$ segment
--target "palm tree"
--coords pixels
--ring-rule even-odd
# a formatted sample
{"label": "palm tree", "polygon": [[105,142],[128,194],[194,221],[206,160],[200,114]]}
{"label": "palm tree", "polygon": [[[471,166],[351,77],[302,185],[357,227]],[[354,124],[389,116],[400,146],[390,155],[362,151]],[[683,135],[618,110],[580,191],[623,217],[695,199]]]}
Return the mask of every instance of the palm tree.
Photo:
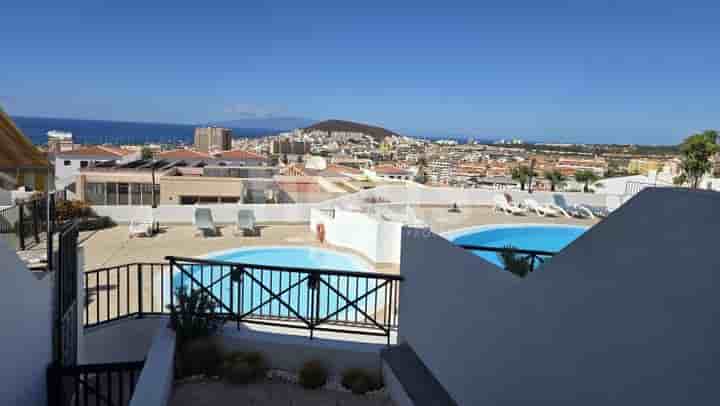
{"label": "palm tree", "polygon": [[580,170],[575,173],[574,177],[576,181],[584,184],[584,192],[590,192],[589,185],[593,183],[600,179],[595,173],[589,170]]}
{"label": "palm tree", "polygon": [[[521,190],[525,190],[525,186],[529,181],[531,172],[529,168],[525,166],[521,166],[513,168],[511,175],[512,175],[512,179],[520,183],[521,187]],[[533,176],[537,175],[533,173]]]}
{"label": "palm tree", "polygon": [[566,183],[566,178],[559,170],[555,169],[550,171],[545,171],[543,175],[546,179],[550,181],[551,185],[551,191],[555,191],[557,186],[562,186]]}

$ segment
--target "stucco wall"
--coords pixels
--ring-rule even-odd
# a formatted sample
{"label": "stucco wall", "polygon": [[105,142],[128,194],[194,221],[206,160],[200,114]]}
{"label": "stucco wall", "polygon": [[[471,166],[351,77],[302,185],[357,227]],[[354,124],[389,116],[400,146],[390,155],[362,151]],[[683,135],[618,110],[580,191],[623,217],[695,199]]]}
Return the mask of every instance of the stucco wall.
{"label": "stucco wall", "polygon": [[46,406],[46,368],[52,360],[52,315],[53,279],[50,274],[39,280],[22,264],[16,254],[10,250],[4,241],[0,241],[0,307],[1,311],[0,358],[0,405],[29,405]]}
{"label": "stucco wall", "polygon": [[141,319],[130,319],[122,320],[85,330],[83,336],[83,346],[81,363],[95,363],[126,362],[144,360],[151,346],[153,340],[159,328],[166,326],[168,321],[167,317],[146,317]]}
{"label": "stucco wall", "polygon": [[720,258],[716,254],[716,235],[720,222],[715,209],[720,206],[719,193],[666,189],[645,189],[604,221],[595,226],[525,280],[517,278],[456,247],[439,236],[404,230],[401,272],[405,277],[400,296],[400,333],[459,404],[619,404],[636,405],[719,404],[720,396],[714,381],[720,373],[720,323],[716,322],[720,309],[717,281]]}

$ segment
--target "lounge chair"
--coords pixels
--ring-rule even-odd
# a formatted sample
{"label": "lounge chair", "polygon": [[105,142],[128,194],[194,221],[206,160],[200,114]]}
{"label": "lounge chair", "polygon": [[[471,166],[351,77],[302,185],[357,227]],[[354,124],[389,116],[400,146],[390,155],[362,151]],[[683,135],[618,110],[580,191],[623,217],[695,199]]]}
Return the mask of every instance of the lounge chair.
{"label": "lounge chair", "polygon": [[129,227],[129,238],[140,237],[151,237],[153,234],[153,223],[151,222],[143,221],[131,220]]}
{"label": "lounge chair", "polygon": [[527,209],[514,204],[510,204],[505,195],[497,194],[494,197],[494,211],[500,211],[506,214],[522,215],[526,213]]}
{"label": "lounge chair", "polygon": [[523,201],[524,206],[528,208],[529,210],[534,211],[539,215],[544,217],[545,216],[558,216],[562,213],[548,205],[542,205],[534,199],[530,199],[528,198]]}
{"label": "lounge chair", "polygon": [[256,227],[255,220],[254,211],[250,210],[238,210],[236,222],[235,227],[235,235],[244,235],[248,234],[254,235],[256,231]]}
{"label": "lounge chair", "polygon": [[203,208],[197,207],[194,211],[193,224],[196,228],[203,236],[212,235],[218,235],[218,230],[214,223],[211,210],[208,208]]}
{"label": "lounge chair", "polygon": [[552,196],[555,203],[551,203],[550,206],[557,209],[562,211],[565,216],[570,217],[587,218],[594,219],[595,217],[592,210],[588,207],[582,204],[568,204],[564,197],[564,196],[557,194]]}
{"label": "lounge chair", "polygon": [[129,226],[129,238],[138,237],[152,237],[157,229],[159,225],[151,214],[148,218],[142,219],[131,219]]}

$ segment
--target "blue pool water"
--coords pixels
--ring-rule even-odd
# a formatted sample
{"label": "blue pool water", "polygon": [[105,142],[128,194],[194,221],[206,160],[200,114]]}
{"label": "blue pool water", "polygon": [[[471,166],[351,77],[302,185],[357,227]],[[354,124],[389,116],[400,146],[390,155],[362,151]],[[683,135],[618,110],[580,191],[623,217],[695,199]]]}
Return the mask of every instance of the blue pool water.
{"label": "blue pool water", "polygon": [[208,257],[209,259],[261,265],[280,266],[334,270],[368,272],[372,271],[363,261],[356,257],[327,250],[305,247],[284,247],[280,248],[258,248],[237,250]]}
{"label": "blue pool water", "polygon": [[[344,295],[351,301],[358,299],[357,306],[368,314],[382,307],[389,292],[387,288],[374,289],[383,282],[373,278],[374,271],[359,257],[327,250],[307,247],[260,247],[258,248],[242,249],[206,256],[207,259],[236,263],[247,264],[241,283],[231,281],[230,267],[185,265],[185,270],[192,274],[194,280],[177,269],[174,273],[174,285],[194,289],[198,287],[197,282],[209,288],[216,297],[226,306],[223,311],[230,309],[236,313],[251,313],[255,316],[275,318],[296,318],[298,314],[306,318],[311,314],[323,317],[331,316],[331,320],[343,322],[362,322],[364,316],[353,306],[348,307]],[[269,266],[359,272],[368,273],[369,277],[355,276],[322,275],[318,292],[310,289],[307,279],[308,274],[302,271],[269,270],[262,267]],[[308,299],[310,294],[316,295],[319,300],[318,309],[313,309]],[[285,304],[271,297],[270,291],[278,295]]]}
{"label": "blue pool water", "polygon": [[[560,251],[586,231],[586,227],[566,226],[544,226],[528,225],[526,226],[506,226],[488,227],[454,236],[451,240],[457,244],[497,247],[505,247],[510,245],[519,249],[534,250],[556,252]],[[475,254],[497,265],[503,266],[496,253],[475,251]]]}

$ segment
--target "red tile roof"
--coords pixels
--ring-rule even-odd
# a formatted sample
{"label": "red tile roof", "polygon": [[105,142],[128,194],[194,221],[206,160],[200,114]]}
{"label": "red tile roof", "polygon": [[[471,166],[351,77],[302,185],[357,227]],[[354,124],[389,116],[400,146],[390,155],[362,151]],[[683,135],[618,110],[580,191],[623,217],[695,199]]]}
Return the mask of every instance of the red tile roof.
{"label": "red tile roof", "polygon": [[222,159],[246,159],[263,160],[267,160],[268,158],[262,155],[253,152],[242,150],[233,150],[229,151],[223,151],[217,156]]}
{"label": "red tile roof", "polygon": [[380,174],[401,175],[407,175],[412,173],[408,171],[394,166],[388,165],[380,165],[382,166],[378,166],[374,169],[376,173]]}
{"label": "red tile roof", "polygon": [[56,154],[59,156],[66,157],[75,156],[79,157],[90,156],[103,156],[120,157],[133,153],[128,151],[116,148],[103,146],[87,146],[81,148],[68,151],[63,151]]}
{"label": "red tile roof", "polygon": [[200,152],[186,149],[178,149],[174,150],[166,151],[156,154],[156,158],[161,159],[209,159],[212,157],[205,153]]}
{"label": "red tile roof", "polygon": [[348,174],[362,175],[363,174],[362,170],[355,168],[342,165],[332,164],[327,167],[326,171],[332,172]]}

